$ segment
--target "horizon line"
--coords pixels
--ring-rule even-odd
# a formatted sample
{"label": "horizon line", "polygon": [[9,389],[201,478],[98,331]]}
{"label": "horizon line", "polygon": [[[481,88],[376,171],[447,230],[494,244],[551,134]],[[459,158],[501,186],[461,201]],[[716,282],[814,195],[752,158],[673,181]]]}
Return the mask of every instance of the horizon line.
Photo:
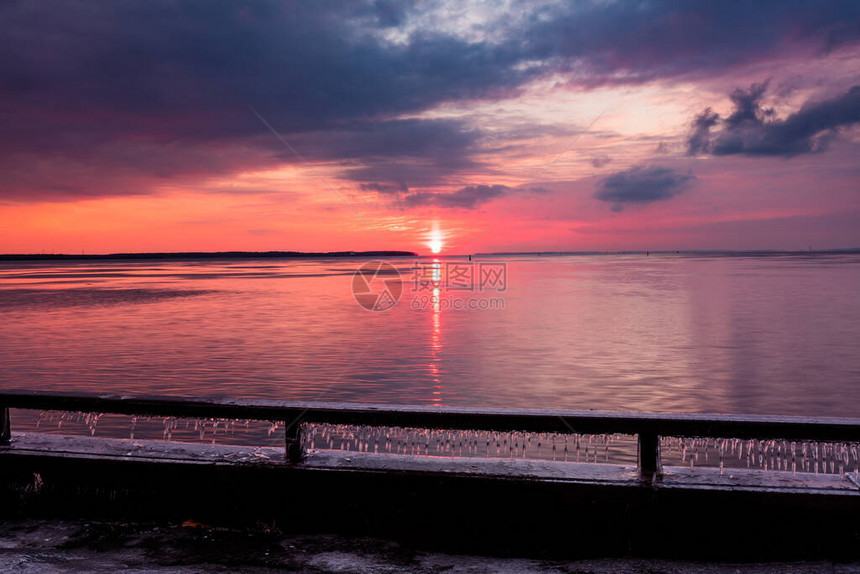
{"label": "horizon line", "polygon": [[860,246],[849,248],[811,249],[806,250],[792,249],[690,249],[672,250],[666,249],[650,250],[646,249],[567,251],[550,250],[546,251],[505,251],[479,252],[468,254],[422,254],[410,251],[390,250],[371,250],[355,251],[349,250],[313,252],[277,250],[257,251],[201,251],[151,252],[81,253],[12,253],[0,254],[0,261],[46,260],[131,259],[208,258],[273,258],[380,257],[458,257],[481,256],[540,256],[650,254],[660,255],[683,254],[819,254],[860,253]]}

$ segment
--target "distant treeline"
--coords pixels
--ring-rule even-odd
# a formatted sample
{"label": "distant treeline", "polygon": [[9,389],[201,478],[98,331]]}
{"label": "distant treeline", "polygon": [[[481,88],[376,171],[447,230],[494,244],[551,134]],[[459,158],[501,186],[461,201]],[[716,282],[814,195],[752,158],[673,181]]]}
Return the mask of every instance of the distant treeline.
{"label": "distant treeline", "polygon": [[676,254],[683,255],[706,256],[757,256],[827,254],[860,254],[860,248],[843,248],[841,249],[811,250],[666,250],[650,251],[646,250],[636,251],[555,251],[531,252],[507,252],[475,253],[475,257],[524,256],[581,256],[604,255],[671,255]]}
{"label": "distant treeline", "polygon": [[352,251],[318,252],[272,251],[260,252],[234,251],[225,252],[179,252],[157,253],[124,253],[102,254],[0,254],[0,261],[37,260],[128,260],[132,259],[145,260],[188,259],[248,259],[271,258],[293,259],[302,258],[387,257],[416,257],[416,253],[405,251]]}

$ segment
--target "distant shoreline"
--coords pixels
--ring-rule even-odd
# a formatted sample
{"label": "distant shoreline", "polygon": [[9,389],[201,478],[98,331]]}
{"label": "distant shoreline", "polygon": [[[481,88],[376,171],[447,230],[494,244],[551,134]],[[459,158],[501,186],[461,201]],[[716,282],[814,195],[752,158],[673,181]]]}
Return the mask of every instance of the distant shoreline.
{"label": "distant shoreline", "polygon": [[352,251],[318,252],[271,251],[263,252],[229,251],[227,252],[175,252],[153,253],[123,253],[101,254],[0,254],[0,261],[53,260],[187,260],[210,259],[293,259],[316,258],[356,258],[379,257],[417,257],[416,253],[405,251]]}
{"label": "distant shoreline", "polygon": [[782,255],[858,254],[860,254],[860,248],[839,248],[837,249],[803,250],[636,250],[614,251],[544,251],[522,252],[499,252],[477,253],[472,255],[476,257],[498,256],[582,256],[605,255],[724,255],[747,256]]}
{"label": "distant shoreline", "polygon": [[[410,251],[389,251],[350,251],[316,252],[274,251],[259,252],[237,251],[215,252],[170,252],[91,254],[0,254],[0,262],[11,261],[57,261],[142,260],[205,260],[228,259],[306,259],[351,258],[426,257]],[[816,255],[860,254],[860,248],[842,248],[844,249],[804,250],[665,250],[589,251],[498,252],[451,255],[442,256],[450,258],[481,257],[546,257],[569,256],[646,255],[745,256]]]}

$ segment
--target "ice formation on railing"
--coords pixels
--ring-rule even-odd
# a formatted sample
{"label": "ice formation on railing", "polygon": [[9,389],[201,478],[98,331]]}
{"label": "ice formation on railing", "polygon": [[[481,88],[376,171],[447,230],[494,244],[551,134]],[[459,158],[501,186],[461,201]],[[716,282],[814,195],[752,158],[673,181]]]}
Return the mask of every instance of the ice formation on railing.
{"label": "ice formation on railing", "polygon": [[[341,451],[400,455],[521,459],[600,463],[635,464],[637,459],[636,435],[602,434],[511,432],[333,424],[301,422],[302,448],[308,451]],[[860,443],[765,439],[660,437],[660,462],[664,467],[678,466],[732,469],[744,468],[802,473],[850,475],[860,481]],[[275,446],[283,443],[284,433],[293,425],[280,421],[259,421],[243,419],[128,416],[88,412],[51,411],[33,412],[32,426],[44,432],[97,435],[119,438]]]}
{"label": "ice formation on railing", "polygon": [[89,432],[91,436],[94,436],[100,419],[104,416],[104,413],[55,411],[41,411],[38,418],[35,423],[35,427],[38,428],[44,423],[52,425],[55,423],[58,430],[62,428],[65,423],[71,423],[86,428]]}
{"label": "ice formation on railing", "polygon": [[307,450],[335,450],[355,452],[428,456],[528,459],[599,463],[616,462],[635,462],[635,436],[615,434],[538,433],[514,431],[508,432],[352,425],[304,423],[302,427],[302,447]]}
{"label": "ice formation on railing", "polygon": [[821,474],[840,474],[852,473],[857,476],[860,469],[858,458],[860,454],[860,444],[845,442],[769,440],[726,438],[694,438],[662,437],[661,442],[661,459],[663,465],[719,467],[721,471],[727,468],[747,468]]}
{"label": "ice formation on railing", "polygon": [[[99,422],[107,420],[111,422],[101,435],[121,438],[123,433],[120,429],[127,424],[128,432],[127,438],[174,440],[193,440],[217,442],[222,438],[235,436],[238,432],[247,434],[253,421],[246,419],[155,417],[142,416],[108,415],[101,413],[90,413],[66,411],[41,411],[33,422],[33,428],[59,431],[70,434],[76,434],[85,428],[91,436],[95,436]],[[269,425],[269,435],[279,427],[278,423],[259,423]]]}

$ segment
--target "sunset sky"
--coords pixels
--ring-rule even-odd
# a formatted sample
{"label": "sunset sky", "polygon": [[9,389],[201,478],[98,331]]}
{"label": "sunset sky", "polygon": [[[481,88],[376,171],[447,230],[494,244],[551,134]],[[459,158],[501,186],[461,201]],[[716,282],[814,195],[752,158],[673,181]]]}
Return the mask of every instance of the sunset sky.
{"label": "sunset sky", "polygon": [[7,1],[0,4],[0,253],[261,250],[311,251],[393,249],[427,252],[430,239],[442,240],[444,252],[669,249],[818,249],[860,246],[860,1],[634,2],[393,2],[144,2]]}

